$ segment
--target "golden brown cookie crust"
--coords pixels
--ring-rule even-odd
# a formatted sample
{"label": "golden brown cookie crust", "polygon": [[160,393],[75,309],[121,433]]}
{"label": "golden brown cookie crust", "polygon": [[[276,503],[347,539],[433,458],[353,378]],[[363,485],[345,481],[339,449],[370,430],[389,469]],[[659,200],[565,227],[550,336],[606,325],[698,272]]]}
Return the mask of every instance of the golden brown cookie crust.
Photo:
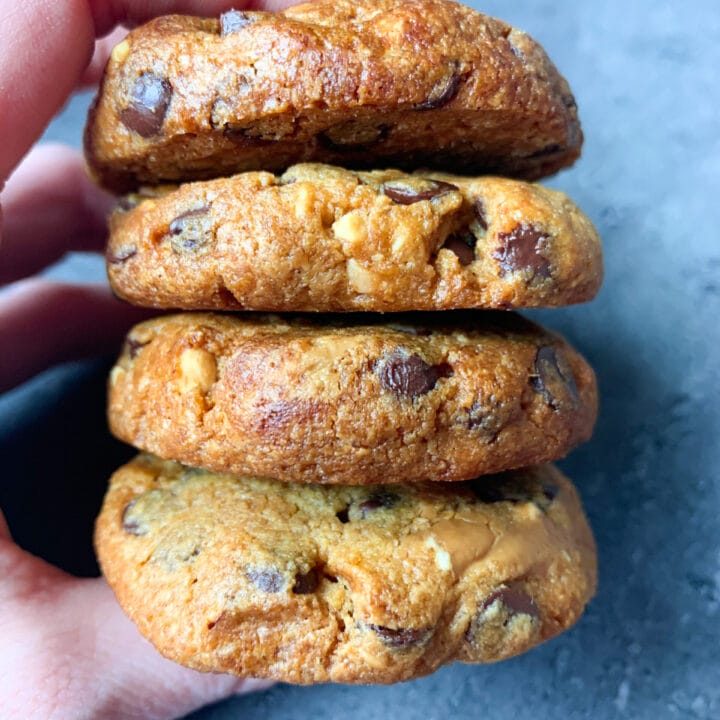
{"label": "golden brown cookie crust", "polygon": [[114,473],[96,528],[96,546],[102,569],[125,611],[162,653],[176,661],[201,670],[301,683],[332,681],[355,683],[391,683],[424,675],[449,662],[493,662],[524,651],[574,624],[596,589],[595,546],[574,486],[552,465],[489,478],[483,483],[427,483],[367,488],[340,486],[297,486],[263,479],[213,475],[143,455]]}
{"label": "golden brown cookie crust", "polygon": [[603,280],[601,243],[590,221],[563,193],[519,181],[490,177],[471,179],[448,175],[408,174],[396,171],[355,172],[320,164],[294,165],[280,177],[266,172],[253,172],[211,181],[186,184],[175,190],[152,189],[152,197],[130,196],[111,215],[111,235],[107,250],[108,274],[115,293],[134,304],[151,307],[200,310],[329,311],[391,311],[558,306],[591,300]]}
{"label": "golden brown cookie crust", "polygon": [[292,320],[276,316],[184,313],[146,321],[130,331],[125,348],[110,376],[109,419],[112,432],[126,442],[165,458],[216,471],[269,477],[292,482],[360,484],[468,479],[483,474],[557,459],[590,436],[597,409],[596,383],[591,367],[564,340],[510,313],[452,312],[371,316],[301,316]]}
{"label": "golden brown cookie crust", "polygon": [[496,173],[536,180],[571,164],[579,155],[582,139],[575,101],[569,88],[541,47],[523,32],[449,0],[320,0],[286,9],[280,13],[242,12],[219,21],[183,16],[161,17],[135,30],[113,51],[99,95],[89,117],[85,141],[88,164],[99,182],[112,190],[125,191],[146,183],[208,178],[250,170],[281,170],[299,161],[319,161],[351,167],[429,167],[466,174]]}

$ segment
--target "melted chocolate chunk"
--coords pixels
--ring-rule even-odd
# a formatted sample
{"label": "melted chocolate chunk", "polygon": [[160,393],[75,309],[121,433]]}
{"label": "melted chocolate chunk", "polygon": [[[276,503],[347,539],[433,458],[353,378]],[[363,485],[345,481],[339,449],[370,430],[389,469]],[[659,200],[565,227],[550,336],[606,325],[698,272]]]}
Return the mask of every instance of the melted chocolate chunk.
{"label": "melted chocolate chunk", "polygon": [[475,219],[482,229],[486,231],[489,227],[487,219],[486,211],[484,202],[482,198],[475,198],[473,202],[473,212]]}
{"label": "melted chocolate chunk", "polygon": [[454,73],[447,77],[437,84],[435,86],[425,101],[415,105],[414,109],[419,111],[438,109],[448,104],[455,96],[459,89],[463,76],[458,73]]}
{"label": "melted chocolate chunk", "polygon": [[547,242],[549,235],[537,227],[523,223],[515,227],[510,232],[497,234],[501,244],[493,253],[493,257],[499,262],[501,276],[516,271],[529,270],[534,276],[545,277],[550,277],[550,263],[542,254]]}
{"label": "melted chocolate chunk", "polygon": [[543,484],[542,489],[543,494],[546,499],[550,502],[554,501],[557,496],[559,492],[558,486],[550,484]]}
{"label": "melted chocolate chunk", "polygon": [[121,523],[123,531],[129,534],[139,536],[145,535],[147,532],[147,528],[143,526],[140,520],[131,516],[136,500],[133,500],[126,504],[122,512]]}
{"label": "melted chocolate chunk", "polygon": [[246,576],[251,583],[261,591],[269,593],[274,593],[280,591],[284,584],[284,579],[281,573],[276,568],[250,568],[246,570]]}
{"label": "melted chocolate chunk", "polygon": [[572,370],[563,353],[550,346],[544,346],[538,349],[534,363],[534,372],[530,379],[532,387],[545,398],[546,402],[555,410],[559,409],[565,399],[569,399],[571,404],[575,404],[579,398],[577,385]]}
{"label": "melted chocolate chunk", "polygon": [[540,150],[535,152],[527,157],[533,158],[549,156],[565,151],[565,148],[558,144],[552,144],[545,147]]}
{"label": "melted chocolate chunk", "polygon": [[210,219],[209,215],[210,207],[206,205],[183,213],[174,219],[169,225],[168,232],[171,237],[170,243],[173,250],[180,254],[194,251],[207,244],[210,239]]}
{"label": "melted chocolate chunk", "polygon": [[428,629],[417,629],[403,628],[395,629],[379,625],[369,624],[366,626],[371,629],[379,638],[382,642],[392,648],[400,649],[405,648],[422,643],[429,637],[431,631]]}
{"label": "melted chocolate chunk", "polygon": [[540,611],[534,600],[527,593],[522,587],[521,583],[515,581],[507,583],[505,587],[500,588],[494,591],[483,601],[479,607],[479,613],[482,613],[497,601],[502,602],[510,615],[524,614],[536,618],[540,618]]}
{"label": "melted chocolate chunk", "polygon": [[148,138],[157,135],[161,130],[167,110],[171,102],[173,91],[172,87],[168,81],[152,72],[146,72],[139,76],[135,82],[130,92],[130,103],[120,114],[120,120],[128,129],[137,133],[143,137]]}
{"label": "melted chocolate chunk", "polygon": [[458,191],[458,187],[446,182],[434,180],[427,180],[414,179],[407,181],[400,180],[396,181],[388,181],[381,186],[381,192],[391,199],[393,202],[404,205],[408,205],[422,201],[431,200],[451,192]]}
{"label": "melted chocolate chunk", "polygon": [[298,573],[295,577],[295,582],[292,589],[294,594],[309,594],[315,591],[319,585],[320,581],[319,573],[317,568],[312,568],[306,573]]}
{"label": "melted chocolate chunk", "polygon": [[451,235],[447,239],[442,247],[451,251],[457,256],[460,265],[466,266],[472,263],[475,259],[475,247],[477,239],[473,233],[469,232],[464,232]]}
{"label": "melted chocolate chunk", "polygon": [[224,13],[220,17],[220,35],[223,37],[237,32],[243,28],[257,21],[259,18],[242,11],[233,9]]}
{"label": "melted chocolate chunk", "polygon": [[136,247],[131,245],[119,248],[115,251],[111,251],[108,247],[108,251],[106,254],[106,262],[113,265],[122,264],[136,255],[138,251]]}
{"label": "melted chocolate chunk", "polygon": [[369,496],[368,499],[358,505],[358,509],[361,513],[361,517],[364,518],[371,512],[381,508],[386,509],[390,509],[399,501],[399,497],[395,494],[387,491],[376,491]]}
{"label": "melted chocolate chunk", "polygon": [[409,355],[396,351],[386,358],[380,363],[378,372],[381,384],[386,389],[398,395],[412,398],[426,394],[432,390],[440,378],[452,376],[452,370],[446,362],[436,366],[429,365],[418,354]]}

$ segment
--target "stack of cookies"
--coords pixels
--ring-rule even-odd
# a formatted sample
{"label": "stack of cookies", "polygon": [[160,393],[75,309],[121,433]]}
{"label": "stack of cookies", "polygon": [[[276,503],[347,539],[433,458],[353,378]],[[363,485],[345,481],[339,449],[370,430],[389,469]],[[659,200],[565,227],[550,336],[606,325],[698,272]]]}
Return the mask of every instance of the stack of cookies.
{"label": "stack of cookies", "polygon": [[424,675],[451,661],[489,662],[519,653],[573,625],[595,590],[595,547],[575,489],[551,463],[590,436],[598,405],[592,368],[564,340],[507,310],[585,302],[596,294],[603,274],[599,240],[590,222],[565,195],[527,182],[566,167],[579,155],[582,138],[572,93],[540,47],[524,33],[448,0],[321,0],[277,13],[231,11],[218,20],[165,16],[133,31],[113,52],[85,134],[88,163],[100,184],[125,196],[112,216],[107,259],[111,283],[117,295],[141,306],[189,311],[152,319],[132,329],[109,381],[109,415],[112,432],[144,452],[113,476],[97,525],[96,546],[103,571],[125,611],[165,656],[197,669],[304,683],[327,681],[389,683]]}

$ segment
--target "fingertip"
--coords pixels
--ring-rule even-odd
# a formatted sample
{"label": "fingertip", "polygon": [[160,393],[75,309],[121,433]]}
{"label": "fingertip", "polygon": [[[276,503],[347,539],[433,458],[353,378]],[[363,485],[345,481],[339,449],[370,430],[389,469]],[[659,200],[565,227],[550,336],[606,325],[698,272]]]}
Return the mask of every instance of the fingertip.
{"label": "fingertip", "polygon": [[3,237],[0,249],[0,284],[11,282],[35,273],[54,262],[71,250],[102,250],[107,236],[107,216],[116,201],[113,197],[95,185],[87,175],[83,158],[77,151],[61,144],[41,144],[32,150],[12,175],[0,197],[3,204]]}
{"label": "fingertip", "polygon": [[40,372],[58,363],[117,352],[127,331],[136,323],[156,313],[129,305],[117,299],[106,284],[76,285],[52,281],[42,278],[31,278],[8,286],[0,291],[0,337],[12,344],[13,352],[0,355],[0,392],[10,389]]}
{"label": "fingertip", "polygon": [[128,31],[125,27],[118,26],[107,35],[97,40],[95,44],[93,55],[80,81],[80,87],[95,86],[101,78],[113,48],[126,36]]}

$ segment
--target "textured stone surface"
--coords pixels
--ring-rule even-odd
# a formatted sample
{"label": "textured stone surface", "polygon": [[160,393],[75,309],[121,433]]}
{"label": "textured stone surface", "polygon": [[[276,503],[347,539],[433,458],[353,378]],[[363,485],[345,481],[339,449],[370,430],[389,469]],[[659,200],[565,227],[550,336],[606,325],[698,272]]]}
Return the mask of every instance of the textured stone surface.
{"label": "textured stone surface", "polygon": [[[522,720],[714,718],[720,717],[720,527],[720,243],[720,209],[716,197],[720,165],[720,138],[717,133],[720,12],[711,0],[680,4],[669,0],[593,3],[488,0],[481,8],[531,32],[544,46],[575,89],[587,140],[579,165],[548,183],[569,193],[597,224],[605,242],[608,278],[598,300],[590,306],[541,313],[542,320],[562,331],[596,366],[602,390],[601,416],[595,438],[562,465],[580,488],[600,549],[600,591],[583,620],[570,633],[522,657],[491,667],[452,666],[424,680],[386,688],[277,687],[260,695],[236,699],[196,714],[192,720],[314,718],[430,720],[462,716]],[[98,438],[99,411],[81,427],[52,420],[53,414],[85,411],[77,396],[63,398],[48,378],[0,402],[0,452],[5,462],[0,499],[14,529],[20,530],[29,500],[16,493],[10,499],[8,484],[21,467],[24,494],[29,472],[40,473],[39,442],[63,453],[51,463],[66,468]],[[117,458],[106,458],[107,444],[81,464],[95,473],[97,499]],[[68,531],[50,516],[45,527],[44,553]],[[52,133],[79,135],[79,125],[52,128]],[[36,399],[32,413],[16,414],[27,397]],[[89,378],[100,398],[104,383],[98,372]],[[83,545],[79,536],[72,548],[83,547],[90,558],[89,531]],[[27,526],[21,538],[30,544]]]}

